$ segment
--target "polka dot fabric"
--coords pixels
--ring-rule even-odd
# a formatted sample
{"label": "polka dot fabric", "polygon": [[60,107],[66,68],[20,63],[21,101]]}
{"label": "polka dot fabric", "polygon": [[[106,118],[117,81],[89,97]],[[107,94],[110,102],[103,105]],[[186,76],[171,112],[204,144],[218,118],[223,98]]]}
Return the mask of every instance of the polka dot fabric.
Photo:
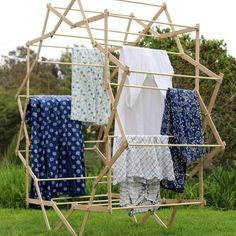
{"label": "polka dot fabric", "polygon": [[[32,147],[31,162],[31,166],[34,173],[38,178],[54,178],[77,177],[81,177],[85,176],[84,161],[84,141],[81,122],[70,120],[71,104],[71,96],[36,96],[31,98],[30,98],[26,116],[26,120],[31,129],[31,141]],[[85,195],[85,180],[71,180],[69,181],[47,181],[39,183],[40,188],[43,199],[46,200],[63,195],[76,196]],[[37,198],[37,194],[33,182],[32,183],[30,193],[30,198]]]}
{"label": "polka dot fabric", "polygon": [[[109,96],[108,91],[104,86],[104,68],[96,66],[82,66],[72,65],[72,98],[71,119],[85,122],[92,123],[99,125],[107,124],[110,115],[111,105]],[[102,53],[97,49],[92,49],[84,47],[81,47],[72,49],[72,63],[95,64],[104,65],[104,57]]]}

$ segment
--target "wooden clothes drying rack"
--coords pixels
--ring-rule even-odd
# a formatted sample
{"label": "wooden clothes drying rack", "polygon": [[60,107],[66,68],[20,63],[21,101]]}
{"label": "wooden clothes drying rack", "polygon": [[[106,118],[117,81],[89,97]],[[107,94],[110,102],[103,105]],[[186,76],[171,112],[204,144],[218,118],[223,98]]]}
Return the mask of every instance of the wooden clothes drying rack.
{"label": "wooden clothes drying rack", "polygon": [[[199,181],[199,199],[191,200],[187,200],[183,199],[183,194],[179,194],[176,199],[165,199],[155,206],[162,207],[172,207],[173,209],[167,225],[162,221],[157,214],[145,213],[140,222],[143,223],[151,216],[155,217],[156,221],[161,225],[166,228],[172,224],[179,206],[194,205],[205,206],[203,186],[203,167],[211,161],[219,152],[225,148],[225,144],[222,140],[211,118],[211,113],[223,78],[223,74],[217,75],[199,62],[200,54],[200,40],[199,25],[191,27],[182,25],[174,24],[171,19],[169,12],[165,3],[161,5],[152,4],[128,0],[114,0],[130,6],[139,5],[157,10],[155,15],[150,20],[139,18],[133,13],[129,15],[114,13],[104,10],[104,12],[92,11],[85,11],[83,7],[82,0],[71,0],[67,7],[54,7],[48,3],[46,16],[41,36],[27,42],[27,73],[18,90],[16,96],[21,118],[21,122],[16,149],[16,153],[25,167],[26,171],[26,202],[42,206],[41,207],[44,219],[47,229],[51,229],[45,206],[49,206],[53,208],[60,219],[60,223],[56,225],[55,230],[59,230],[64,225],[68,230],[70,234],[76,236],[77,234],[70,224],[68,220],[72,213],[77,209],[85,212],[79,235],[83,235],[91,212],[104,212],[111,213],[115,210],[141,208],[145,208],[149,206],[136,206],[119,207],[119,194],[113,193],[111,187],[112,183],[111,168],[126,148],[132,145],[128,143],[125,132],[117,108],[122,90],[125,86],[147,89],[162,89],[154,87],[131,85],[126,84],[126,79],[130,73],[139,73],[178,77],[195,80],[195,89],[198,93],[200,104],[204,118],[204,127],[209,126],[212,133],[216,141],[216,144],[193,145],[183,144],[167,144],[167,146],[201,146],[208,147],[210,150],[207,155],[198,162],[189,172],[187,176],[190,178],[194,175],[198,173]],[[69,47],[43,44],[44,41],[55,36],[62,37],[69,37],[89,40],[92,46],[104,54],[105,62],[104,79],[112,104],[111,114],[107,126],[101,126],[97,140],[91,141],[85,141],[85,143],[94,143],[94,147],[84,149],[88,151],[94,151],[103,162],[104,166],[101,170],[98,176],[88,177],[66,178],[42,179],[37,178],[30,166],[30,138],[25,121],[25,117],[27,106],[30,96],[30,76],[37,62],[39,62],[40,54],[42,48],[71,48]],[[173,37],[178,48],[178,52],[169,52],[167,53],[177,55],[195,67],[195,75],[167,74],[162,73],[131,70],[114,56],[112,53],[120,49],[124,45],[128,45],[137,46],[145,36],[162,40]],[[49,201],[43,200],[40,191],[39,182],[44,181],[74,180],[76,179],[93,179],[93,187],[90,195],[81,197],[80,201],[69,201],[63,198],[59,202],[56,198]],[[195,32],[195,59],[186,54],[179,39],[180,34]],[[110,134],[114,118],[117,122],[124,142],[113,156],[111,156],[111,140],[114,136]],[[200,94],[200,89],[199,80],[206,79],[216,83],[208,106],[206,106]],[[80,36],[65,35],[57,33],[62,24],[68,25],[72,29],[83,28],[87,33]],[[122,19],[128,21],[124,31],[110,29],[109,20],[111,18]],[[46,33],[46,30],[50,14],[58,17],[57,22],[52,30]],[[34,199],[29,198],[29,187],[30,177],[35,185],[38,198]],[[157,24],[170,27],[170,32],[161,34],[153,30],[153,25]],[[104,178],[107,186],[107,194],[101,195],[96,195],[96,191],[99,183],[104,183]],[[83,18],[76,22],[72,22],[68,16],[71,11],[75,12]],[[30,48],[35,45],[38,49],[36,58],[31,62],[30,59]],[[122,71],[122,78],[119,84],[111,82],[118,72],[120,68]],[[142,31],[137,33],[130,31],[132,23],[135,23],[142,27]],[[109,33],[119,34],[123,35],[123,40],[119,40],[109,37]],[[64,215],[58,206],[69,204],[70,208]],[[56,63],[60,64],[73,65],[73,63],[63,62],[41,61],[41,63]],[[97,31],[103,32],[103,38],[95,38],[93,33]],[[161,15],[165,15],[167,19],[166,23],[157,21]],[[92,27],[91,24],[99,21],[103,23],[102,27]],[[111,86],[117,86],[117,92],[114,96]],[[20,149],[20,146],[24,139],[26,144],[25,149]],[[131,42],[127,41],[130,35],[137,38]],[[108,79],[108,70],[112,68],[115,68]],[[106,200],[94,200],[98,197],[106,197]],[[101,143],[105,144],[105,153],[101,148]],[[138,144],[141,146],[149,146],[154,144]],[[93,15],[90,17],[85,16],[88,13]],[[206,75],[200,76],[200,71]],[[163,144],[155,144],[157,146],[163,146]],[[176,27],[182,28],[177,31]],[[135,215],[134,220],[138,223]],[[111,61],[114,66],[109,65]],[[23,89],[27,90],[25,95]],[[93,64],[92,66],[102,66]],[[79,66],[84,64],[75,64]]]}

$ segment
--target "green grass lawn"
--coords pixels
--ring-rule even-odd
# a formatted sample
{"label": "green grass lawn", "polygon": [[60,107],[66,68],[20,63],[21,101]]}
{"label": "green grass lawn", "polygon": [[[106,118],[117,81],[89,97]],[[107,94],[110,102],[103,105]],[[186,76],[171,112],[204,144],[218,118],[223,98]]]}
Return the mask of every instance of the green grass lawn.
{"label": "green grass lawn", "polygon": [[[236,211],[217,211],[210,209],[202,209],[191,207],[193,208],[182,208],[178,210],[176,219],[173,226],[168,229],[161,228],[151,217],[144,225],[138,225],[132,222],[125,211],[118,212],[116,211],[110,215],[107,213],[92,213],[88,223],[85,235],[89,236],[93,235],[98,236],[152,236],[156,235],[163,236],[211,236],[236,236]],[[42,236],[69,235],[63,226],[60,232],[48,232],[44,226],[42,215],[39,210],[24,210],[4,209],[0,209],[0,236],[33,236],[38,235]],[[76,211],[69,220],[73,226],[78,231],[82,220],[83,214]],[[170,209],[163,209],[158,212],[158,214],[161,218],[166,221],[171,212]],[[57,221],[57,217],[53,211],[48,211],[51,224],[54,225]]]}

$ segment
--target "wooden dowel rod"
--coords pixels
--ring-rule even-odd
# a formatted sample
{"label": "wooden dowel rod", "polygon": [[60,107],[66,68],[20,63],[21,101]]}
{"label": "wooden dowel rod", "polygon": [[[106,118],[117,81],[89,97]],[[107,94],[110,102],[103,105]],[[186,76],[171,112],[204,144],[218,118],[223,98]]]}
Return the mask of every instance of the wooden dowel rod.
{"label": "wooden dowel rod", "polygon": [[160,5],[149,3],[140,2],[127,0],[114,0],[117,1],[126,3],[130,3],[135,4],[148,6],[157,7],[162,7],[162,5]]}
{"label": "wooden dowel rod", "polygon": [[[104,65],[98,64],[90,64],[74,63],[68,62],[52,61],[39,61],[39,63],[48,64],[57,64],[68,65],[83,66],[87,66],[100,67],[104,67]],[[110,68],[115,68],[116,66],[109,65]]]}
{"label": "wooden dowel rod", "polygon": [[[65,197],[52,198],[53,201],[67,199],[69,199],[74,198],[72,199],[76,198],[77,200],[77,198],[81,199],[90,198],[91,196],[92,195],[88,195],[84,196],[72,197],[69,197],[71,196]],[[95,198],[103,197],[107,197],[109,195],[105,194],[97,194],[99,195],[95,195]],[[106,177],[105,175],[104,177]]]}
{"label": "wooden dowel rod", "polygon": [[[155,23],[163,25],[175,26],[179,27],[188,28],[197,28],[194,26],[190,26],[182,25],[173,23],[159,22],[161,21],[150,20],[139,18],[135,18],[138,20],[146,22]],[[116,18],[118,18],[128,19],[133,18],[128,15],[124,15],[116,13],[110,13],[109,16]]]}
{"label": "wooden dowel rod", "polygon": [[90,148],[84,148],[85,151],[90,151],[94,150],[94,147]]}
{"label": "wooden dowel rod", "polygon": [[168,147],[221,147],[221,145],[217,144],[149,144],[151,143],[144,144],[138,143],[140,144],[135,144],[129,143],[128,146],[132,146],[136,147],[135,146],[139,147],[140,145],[140,147],[143,146],[153,146]]}
{"label": "wooden dowel rod", "polygon": [[127,209],[125,210],[132,209],[136,209],[149,208],[162,207],[179,206],[196,205],[200,205],[201,203],[201,201],[198,201],[194,202],[184,202],[178,203],[162,204],[147,205],[139,206],[135,206],[119,207],[113,207],[112,210],[122,210]]}
{"label": "wooden dowel rod", "polygon": [[[146,22],[150,22],[157,23],[163,25],[171,25],[179,27],[188,28],[197,28],[194,26],[190,26],[179,24],[171,23],[161,22],[153,20],[144,19],[140,18],[136,18],[139,20]],[[129,19],[131,18],[130,15],[117,13],[113,12],[111,13],[110,11],[109,16],[110,16],[118,18],[122,18]],[[87,10],[83,12],[88,13],[96,13],[94,14],[104,13],[101,11],[97,11]],[[54,7],[56,9],[64,9],[66,8]],[[77,11],[81,11],[78,9],[72,9],[70,10]],[[160,7],[163,7],[163,5],[160,5]],[[90,29],[92,29],[91,27]]]}
{"label": "wooden dowel rod", "polygon": [[90,140],[88,141],[84,141],[84,143],[95,143],[99,142],[100,143],[104,143],[104,141],[102,140]]}
{"label": "wooden dowel rod", "polygon": [[202,76],[188,75],[174,74],[166,73],[152,72],[146,71],[134,70],[130,70],[130,73],[146,74],[156,75],[167,76],[179,77],[188,78],[197,78],[202,79],[215,80],[219,80],[219,78],[217,77],[212,77]]}
{"label": "wooden dowel rod", "polygon": [[[53,36],[63,37],[74,38],[89,39],[89,37],[85,36],[74,35],[60,34],[56,34]],[[112,39],[108,39],[108,42],[114,42],[123,43],[123,42],[122,40]],[[100,41],[104,41],[104,38],[94,38],[94,40]],[[126,44],[133,43],[131,42],[126,42]]]}
{"label": "wooden dowel rod", "polygon": [[[42,45],[42,47],[51,48],[56,48],[69,49],[73,49],[76,47],[65,46],[61,46],[57,45],[59,46],[55,45]],[[179,55],[181,54],[178,52],[167,51],[168,54]],[[38,47],[40,45],[34,44],[30,46]],[[121,46],[117,46],[120,47],[116,49],[118,50],[123,47]]]}
{"label": "wooden dowel rod", "polygon": [[167,229],[168,227],[167,226],[155,212],[154,212],[153,216],[157,223],[161,226]]}
{"label": "wooden dowel rod", "polygon": [[[41,181],[55,181],[70,180],[75,180],[90,179],[95,179],[98,177],[96,176],[90,176],[86,177],[86,176],[84,177],[69,177],[65,178],[67,177],[63,178],[49,178],[45,179],[47,178],[42,179],[38,179],[39,183]],[[107,178],[107,176],[102,177],[105,178]]]}
{"label": "wooden dowel rod", "polygon": [[[167,91],[167,89],[158,88],[158,87],[143,86],[133,85],[125,84],[122,86],[126,87],[137,88],[150,89],[154,90]],[[121,85],[117,83],[109,83],[113,86],[117,86],[117,87]]]}
{"label": "wooden dowel rod", "polygon": [[193,27],[189,27],[184,29],[178,30],[177,30],[167,33],[165,33],[157,35],[153,35],[153,37],[155,37],[157,39],[164,39],[172,37],[186,33],[189,33],[197,30]]}
{"label": "wooden dowel rod", "polygon": [[[82,204],[89,203],[88,199],[87,201],[75,201],[61,202],[57,202],[56,205],[65,205],[77,203],[75,204]],[[98,203],[108,203],[108,199],[104,199],[106,200],[93,200],[93,203],[97,203],[92,205],[101,205]],[[113,199],[110,201],[114,202],[118,202],[121,200],[117,199]]]}

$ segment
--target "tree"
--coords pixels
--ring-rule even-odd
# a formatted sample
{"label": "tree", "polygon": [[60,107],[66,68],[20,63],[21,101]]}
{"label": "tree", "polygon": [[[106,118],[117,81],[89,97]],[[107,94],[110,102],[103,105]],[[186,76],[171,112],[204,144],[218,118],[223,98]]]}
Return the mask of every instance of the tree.
{"label": "tree", "polygon": [[[222,40],[213,40],[205,39],[202,35],[200,42],[200,62],[208,68],[218,74],[223,72],[224,78],[216,102],[212,115],[214,121],[223,140],[225,140],[227,145],[225,152],[220,161],[224,164],[226,158],[228,163],[236,159],[236,123],[235,119],[236,115],[236,59],[229,55],[227,49],[227,44]],[[142,46],[158,49],[163,49],[169,51],[178,51],[176,44],[173,38],[165,40],[159,40],[152,37],[146,37],[141,43]],[[175,73],[180,74],[194,74],[194,67],[187,62],[183,60],[178,56],[174,55],[169,55],[173,66],[175,69]],[[188,35],[184,35],[180,39],[186,53],[194,58],[195,56],[195,40]],[[207,105],[212,91],[214,87],[214,83],[213,82],[205,80],[200,81],[201,93]],[[194,81],[175,78],[174,81],[174,86],[189,89],[194,89]],[[157,28],[157,31],[164,33],[169,32],[169,28],[161,31]],[[210,139],[213,137],[207,137]]]}

